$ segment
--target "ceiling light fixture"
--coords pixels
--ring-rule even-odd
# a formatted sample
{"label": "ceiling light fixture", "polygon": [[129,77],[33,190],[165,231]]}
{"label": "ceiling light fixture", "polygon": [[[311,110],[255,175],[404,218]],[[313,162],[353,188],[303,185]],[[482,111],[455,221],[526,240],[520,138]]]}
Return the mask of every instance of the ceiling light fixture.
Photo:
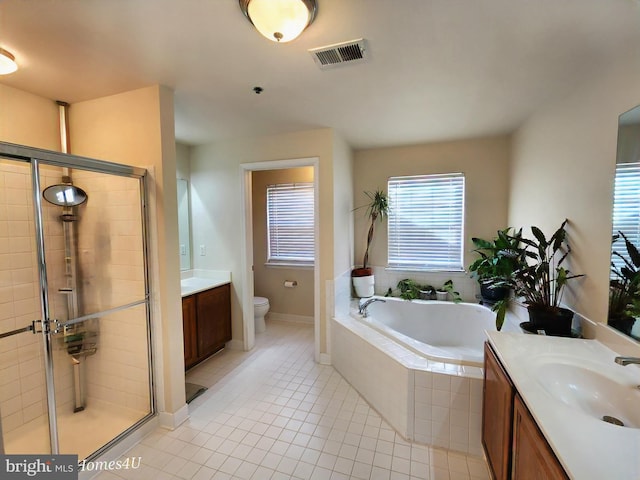
{"label": "ceiling light fixture", "polygon": [[241,10],[249,20],[262,35],[275,42],[284,43],[296,39],[313,21],[317,12],[317,0],[239,0]]}
{"label": "ceiling light fixture", "polygon": [[9,74],[15,72],[18,68],[17,64],[15,61],[15,57],[9,52],[1,48],[0,49],[0,75]]}

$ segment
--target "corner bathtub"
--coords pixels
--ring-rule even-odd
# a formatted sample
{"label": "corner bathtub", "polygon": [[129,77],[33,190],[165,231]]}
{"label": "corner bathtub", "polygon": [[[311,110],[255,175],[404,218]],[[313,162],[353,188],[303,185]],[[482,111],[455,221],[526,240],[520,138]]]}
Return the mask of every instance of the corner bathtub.
{"label": "corner bathtub", "polygon": [[483,345],[486,338],[485,332],[495,330],[495,314],[489,309],[478,304],[415,300],[411,301],[387,297],[371,297],[376,300],[367,307],[368,316],[364,317],[354,312],[355,318],[365,323],[420,355],[430,359],[444,362],[482,367],[483,361]]}
{"label": "corner bathtub", "polygon": [[367,307],[369,317],[365,318],[358,314],[357,304],[353,303],[350,315],[331,319],[331,357],[333,366],[397,432],[407,440],[475,455],[482,456],[481,437],[482,382],[483,344],[486,338],[485,330],[495,330],[495,314],[485,307],[476,304],[418,300],[408,301],[396,298],[375,297],[386,302],[375,301]]}

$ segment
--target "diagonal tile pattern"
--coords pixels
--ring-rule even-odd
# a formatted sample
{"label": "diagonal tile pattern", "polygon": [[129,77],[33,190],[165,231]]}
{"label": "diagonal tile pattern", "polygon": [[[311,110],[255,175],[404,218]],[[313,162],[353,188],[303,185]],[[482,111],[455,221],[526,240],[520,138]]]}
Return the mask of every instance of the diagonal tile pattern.
{"label": "diagonal tile pattern", "polygon": [[407,442],[398,435],[331,366],[317,365],[313,358],[313,327],[270,321],[267,331],[257,337],[257,346],[250,352],[224,351],[191,370],[186,381],[207,386],[209,390],[192,402],[190,419],[174,431],[157,430],[130,451],[125,457],[139,456],[143,459],[140,469],[100,473],[98,480],[144,479],[165,480],[286,480],[290,479],[313,480],[484,480],[489,479],[484,459]]}

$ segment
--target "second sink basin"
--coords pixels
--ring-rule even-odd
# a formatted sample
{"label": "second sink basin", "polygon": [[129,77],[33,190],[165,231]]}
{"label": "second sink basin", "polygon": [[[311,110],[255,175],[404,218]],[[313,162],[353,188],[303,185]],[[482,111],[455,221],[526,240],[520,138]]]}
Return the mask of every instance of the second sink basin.
{"label": "second sink basin", "polygon": [[[602,420],[606,417],[610,423],[615,422],[611,417],[621,422],[625,427],[634,428],[640,428],[640,391],[637,387],[640,383],[636,367],[619,367],[614,365],[603,374],[593,369],[558,359],[549,358],[535,363],[536,367],[532,372],[538,382],[550,396],[575,410],[579,411],[594,418]],[[622,368],[633,368],[633,371],[621,371]]]}

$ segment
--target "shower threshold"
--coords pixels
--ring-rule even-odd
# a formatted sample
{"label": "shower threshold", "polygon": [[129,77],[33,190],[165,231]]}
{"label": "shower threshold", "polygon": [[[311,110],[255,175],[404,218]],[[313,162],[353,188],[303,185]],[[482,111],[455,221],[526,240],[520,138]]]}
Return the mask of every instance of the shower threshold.
{"label": "shower threshold", "polygon": [[[113,406],[101,404],[100,406],[88,406],[85,410],[75,413],[71,412],[58,414],[58,429],[60,449],[61,454],[77,454],[79,461],[86,458],[146,415],[149,412],[135,411]],[[4,444],[6,453],[27,454],[43,454],[49,452],[49,441],[48,424],[46,418],[42,416],[10,432],[4,434]]]}

